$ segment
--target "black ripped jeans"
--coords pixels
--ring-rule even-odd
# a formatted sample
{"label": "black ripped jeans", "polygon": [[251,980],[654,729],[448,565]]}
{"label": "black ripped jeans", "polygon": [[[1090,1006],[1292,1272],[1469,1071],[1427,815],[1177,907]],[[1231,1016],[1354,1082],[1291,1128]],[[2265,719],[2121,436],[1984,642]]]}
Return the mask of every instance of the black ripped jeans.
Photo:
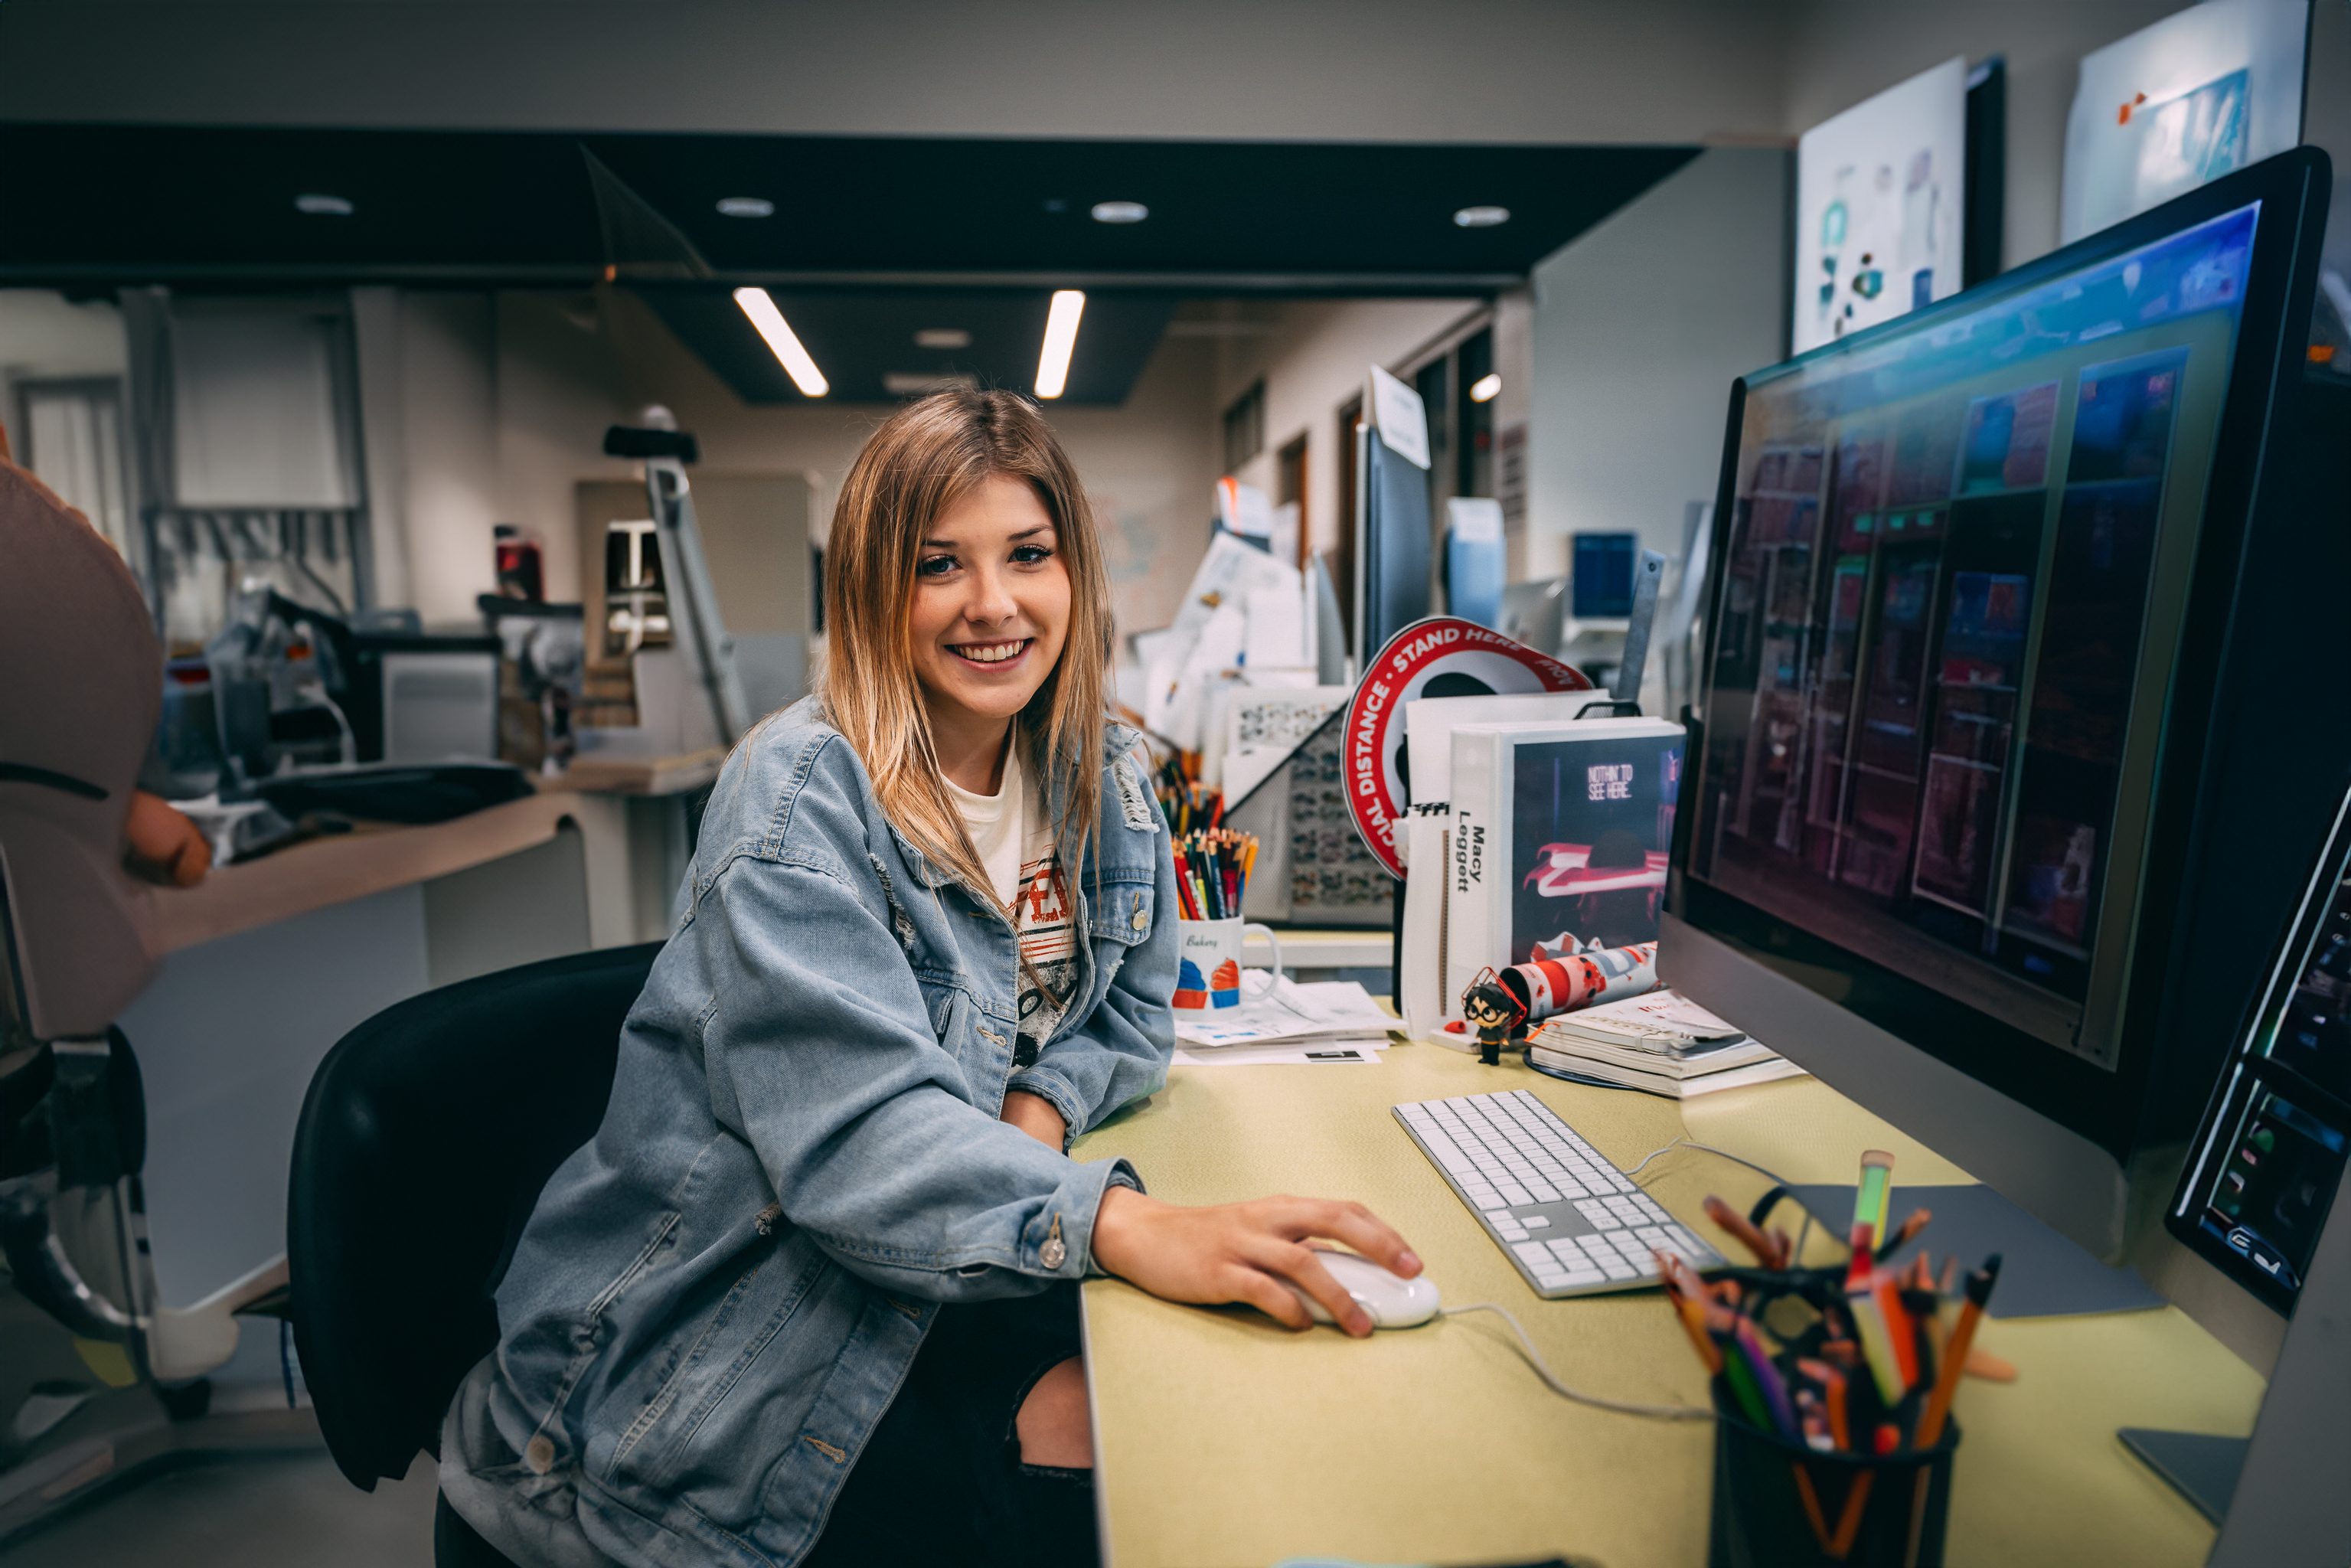
{"label": "black ripped jeans", "polygon": [[1079,1353],[1077,1285],[1064,1281],[1034,1297],[945,1306],[912,1367],[842,1488],[805,1568],[893,1568],[900,1564],[980,1563],[992,1568],[1094,1568],[1099,1563],[1092,1472],[1022,1464],[1015,1423],[1019,1409],[1045,1371]]}

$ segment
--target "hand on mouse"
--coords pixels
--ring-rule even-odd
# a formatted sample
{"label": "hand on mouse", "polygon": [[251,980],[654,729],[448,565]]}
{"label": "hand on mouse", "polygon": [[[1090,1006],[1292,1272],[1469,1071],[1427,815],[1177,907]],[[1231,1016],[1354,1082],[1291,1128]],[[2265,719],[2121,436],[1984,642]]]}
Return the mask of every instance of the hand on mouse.
{"label": "hand on mouse", "polygon": [[1168,1301],[1201,1304],[1248,1302],[1292,1329],[1307,1329],[1313,1320],[1282,1280],[1295,1281],[1352,1336],[1368,1336],[1374,1327],[1367,1313],[1330,1274],[1306,1242],[1311,1238],[1342,1242],[1404,1279],[1419,1275],[1423,1264],[1397,1233],[1359,1203],[1280,1196],[1209,1207],[1170,1205],[1125,1187],[1112,1187],[1104,1196],[1092,1229],[1092,1255],[1099,1267]]}

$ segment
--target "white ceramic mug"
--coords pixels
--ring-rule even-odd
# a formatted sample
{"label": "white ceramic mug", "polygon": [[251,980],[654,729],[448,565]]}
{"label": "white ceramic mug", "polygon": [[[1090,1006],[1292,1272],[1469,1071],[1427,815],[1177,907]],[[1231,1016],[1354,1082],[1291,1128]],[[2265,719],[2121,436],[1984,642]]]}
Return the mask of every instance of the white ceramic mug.
{"label": "white ceramic mug", "polygon": [[[1236,917],[1215,920],[1178,920],[1179,973],[1172,1006],[1181,1010],[1204,1011],[1236,1007],[1245,999],[1256,999],[1270,993],[1281,967],[1279,939],[1269,927]],[[1245,932],[1261,932],[1272,948],[1271,972],[1263,986],[1244,994],[1240,962]]]}

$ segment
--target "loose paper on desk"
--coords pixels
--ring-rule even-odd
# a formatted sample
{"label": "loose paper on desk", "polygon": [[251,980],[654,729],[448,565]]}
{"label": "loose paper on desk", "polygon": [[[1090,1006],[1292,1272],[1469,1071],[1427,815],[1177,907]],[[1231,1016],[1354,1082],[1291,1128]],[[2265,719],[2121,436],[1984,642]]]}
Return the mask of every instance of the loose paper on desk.
{"label": "loose paper on desk", "polygon": [[1353,982],[1297,983],[1279,977],[1268,995],[1249,997],[1249,984],[1244,984],[1245,1000],[1238,1006],[1192,1018],[1178,1014],[1175,1030],[1180,1046],[1194,1051],[1221,1048],[1321,1045],[1323,1041],[1377,1042],[1374,1049],[1385,1049],[1388,1030],[1399,1022],[1375,1003],[1361,985]]}
{"label": "loose paper on desk", "polygon": [[1173,1065],[1207,1067],[1279,1065],[1326,1065],[1342,1064],[1379,1065],[1388,1042],[1384,1036],[1373,1040],[1320,1040],[1304,1045],[1237,1046],[1189,1050],[1179,1048],[1172,1058]]}

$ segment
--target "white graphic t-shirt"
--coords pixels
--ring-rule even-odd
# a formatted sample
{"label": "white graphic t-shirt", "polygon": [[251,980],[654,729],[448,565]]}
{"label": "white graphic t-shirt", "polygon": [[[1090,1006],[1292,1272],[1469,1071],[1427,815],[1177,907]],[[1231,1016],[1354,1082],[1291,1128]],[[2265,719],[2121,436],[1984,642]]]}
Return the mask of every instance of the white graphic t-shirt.
{"label": "white graphic t-shirt", "polygon": [[1014,1058],[1018,1065],[1029,1064],[1062,1019],[1078,979],[1075,913],[1041,801],[1015,747],[1008,761],[996,796],[981,796],[946,782],[995,895],[1010,915],[1023,961],[1018,979],[1019,1036]]}

